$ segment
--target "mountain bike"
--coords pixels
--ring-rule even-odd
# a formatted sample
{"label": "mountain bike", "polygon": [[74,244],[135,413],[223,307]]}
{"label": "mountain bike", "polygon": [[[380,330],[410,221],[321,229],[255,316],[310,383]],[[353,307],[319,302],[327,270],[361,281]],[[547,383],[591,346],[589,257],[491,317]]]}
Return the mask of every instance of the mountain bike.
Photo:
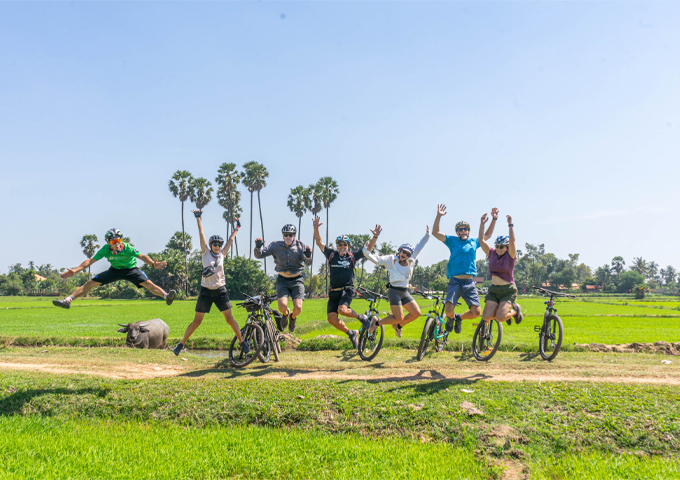
{"label": "mountain bike", "polygon": [[270,359],[273,352],[275,361],[279,362],[279,354],[281,353],[280,338],[278,331],[274,324],[273,317],[279,312],[274,312],[269,305],[276,299],[276,295],[258,295],[254,297],[244,294],[246,301],[237,305],[247,310],[250,314],[247,320],[261,327],[264,338],[261,347],[257,353],[259,360],[263,363],[267,363]]}
{"label": "mountain bike", "polygon": [[[238,339],[235,335],[230,345],[229,352],[229,358],[232,364],[236,367],[244,367],[249,364],[258,356],[264,342],[264,334],[260,325],[253,319],[249,317],[241,330],[242,342],[238,342]],[[243,348],[244,343],[249,346],[247,354]]]}
{"label": "mountain bike", "polygon": [[[369,335],[368,330],[363,325],[359,331],[358,351],[359,355],[363,360],[368,361],[372,360],[379,352],[382,346],[384,338],[384,326],[380,326],[375,329],[373,333]],[[368,318],[372,320],[373,317],[379,315],[377,307],[381,299],[386,299],[387,297],[379,293],[371,291],[363,287],[356,287],[357,294],[369,302],[369,308],[365,313]]]}
{"label": "mountain bike", "polygon": [[445,327],[446,321],[446,317],[444,313],[445,303],[444,298],[439,296],[426,294],[416,289],[415,293],[431,300],[435,300],[434,306],[428,313],[423,330],[416,359],[420,361],[423,359],[430,342],[434,341],[434,347],[435,351],[440,352],[446,347],[449,333]]}
{"label": "mountain bike", "polygon": [[477,324],[473,337],[472,344],[472,348],[473,354],[478,361],[488,361],[494,356],[500,345],[503,332],[502,323],[494,319],[488,322],[483,320]]}
{"label": "mountain bike", "polygon": [[551,360],[555,358],[560,350],[563,338],[563,326],[561,318],[556,314],[557,310],[554,306],[554,297],[561,297],[576,298],[572,295],[551,291],[541,287],[533,287],[533,289],[544,295],[550,295],[550,299],[543,303],[547,305],[544,317],[543,324],[534,326],[534,331],[539,333],[539,353],[544,360]]}

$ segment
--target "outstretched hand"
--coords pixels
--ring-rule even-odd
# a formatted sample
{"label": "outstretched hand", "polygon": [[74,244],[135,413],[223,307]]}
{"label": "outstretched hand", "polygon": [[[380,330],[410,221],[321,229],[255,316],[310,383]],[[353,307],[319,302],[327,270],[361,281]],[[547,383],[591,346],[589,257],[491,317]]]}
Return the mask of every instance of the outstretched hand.
{"label": "outstretched hand", "polygon": [[305,249],[304,253],[307,258],[310,258],[311,256],[312,250],[310,246],[308,244]]}
{"label": "outstretched hand", "polygon": [[264,242],[262,238],[259,237],[255,239],[255,244],[256,248],[261,248],[264,244]]}
{"label": "outstretched hand", "polygon": [[506,216],[507,220],[507,221],[509,225],[513,223],[512,221],[512,217],[509,215]]}
{"label": "outstretched hand", "polygon": [[491,217],[495,220],[499,219],[498,218],[499,213],[499,209],[495,207],[493,207],[491,213]]}
{"label": "outstretched hand", "polygon": [[374,230],[371,230],[369,229],[373,236],[377,238],[380,234],[382,230],[382,229],[381,225],[377,224],[376,225]]}
{"label": "outstretched hand", "polygon": [[442,204],[439,204],[438,207],[438,215],[442,216],[446,215],[446,205]]}
{"label": "outstretched hand", "polygon": [[195,209],[191,211],[197,219],[200,218],[201,218],[202,212],[203,211],[199,209]]}
{"label": "outstretched hand", "polygon": [[315,229],[318,229],[324,223],[321,223],[320,218],[318,215],[316,215],[313,220],[313,225]]}
{"label": "outstretched hand", "polygon": [[488,221],[488,217],[487,213],[484,213],[481,218],[481,224],[483,225]]}
{"label": "outstretched hand", "polygon": [[429,225],[426,225],[426,233],[429,234],[430,232]]}
{"label": "outstretched hand", "polygon": [[154,263],[154,268],[160,270],[161,270],[167,267],[167,262],[163,260],[162,261],[158,261]]}
{"label": "outstretched hand", "polygon": [[61,278],[69,278],[75,275],[76,273],[74,269],[67,268],[66,271],[61,274]]}

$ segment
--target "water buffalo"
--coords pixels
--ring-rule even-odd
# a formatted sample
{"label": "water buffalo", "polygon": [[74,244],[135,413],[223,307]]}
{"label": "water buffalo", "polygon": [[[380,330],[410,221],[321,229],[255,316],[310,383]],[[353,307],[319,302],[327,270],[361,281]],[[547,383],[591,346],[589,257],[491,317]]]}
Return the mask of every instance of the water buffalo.
{"label": "water buffalo", "polygon": [[165,349],[167,345],[167,341],[169,334],[169,326],[162,320],[158,318],[147,321],[132,323],[126,325],[117,324],[124,328],[118,329],[118,332],[127,333],[126,342],[127,346],[132,347],[146,349]]}

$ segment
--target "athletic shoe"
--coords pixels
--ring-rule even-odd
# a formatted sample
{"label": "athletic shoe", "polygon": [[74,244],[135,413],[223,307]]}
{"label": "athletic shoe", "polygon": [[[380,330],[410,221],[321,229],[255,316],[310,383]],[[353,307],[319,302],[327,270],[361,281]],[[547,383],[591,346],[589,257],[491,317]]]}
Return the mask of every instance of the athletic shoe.
{"label": "athletic shoe", "polygon": [[53,305],[59,307],[67,309],[71,308],[70,307],[70,302],[65,299],[61,299],[63,300],[53,300]]}
{"label": "athletic shoe", "polygon": [[358,316],[358,318],[364,328],[366,329],[370,328],[371,322],[370,318],[367,316],[363,314]]}
{"label": "athletic shoe", "polygon": [[523,319],[523,315],[521,312],[521,306],[518,304],[514,304],[513,307],[515,309],[516,313],[514,316],[516,325],[521,323]]}
{"label": "athletic shoe", "polygon": [[242,343],[241,344],[241,348],[243,352],[247,354],[250,350],[249,342],[244,342]]}
{"label": "athletic shoe", "polygon": [[460,315],[456,313],[455,318],[455,323],[454,330],[456,334],[460,334],[462,330],[462,319]]}
{"label": "athletic shoe", "polygon": [[295,331],[296,325],[296,319],[292,318],[292,314],[291,314],[289,319],[289,323],[288,327],[290,332],[292,333]]}
{"label": "athletic shoe", "polygon": [[400,325],[396,324],[392,324],[392,328],[393,327],[395,331],[395,335],[399,338],[403,337],[402,336],[402,328]]}
{"label": "athletic shoe", "polygon": [[508,325],[511,325],[512,323],[512,317],[506,321],[507,326]]}
{"label": "athletic shoe", "polygon": [[448,317],[447,316],[447,320],[445,328],[446,328],[447,332],[451,333],[454,329],[454,321],[452,318]]}
{"label": "athletic shoe", "polygon": [[184,348],[184,344],[180,342],[179,342],[173,350],[173,353],[177,356],[181,353]]}
{"label": "athletic shoe", "polygon": [[357,349],[358,345],[358,331],[356,330],[348,330],[347,334],[352,344],[353,348],[353,349]]}
{"label": "athletic shoe", "polygon": [[379,320],[380,320],[378,316],[373,316],[371,322],[370,326],[368,330],[368,334],[371,335],[375,332],[376,328],[378,328],[379,324],[378,325]]}
{"label": "athletic shoe", "polygon": [[167,305],[171,305],[176,297],[176,291],[172,290],[170,290],[170,292],[166,295],[165,300]]}
{"label": "athletic shoe", "polygon": [[280,320],[280,327],[281,325],[280,331],[284,331],[288,325],[290,315],[291,315],[290,311],[289,314],[285,315],[284,314]]}
{"label": "athletic shoe", "polygon": [[280,316],[276,315],[273,315],[277,329],[279,332],[283,332],[282,322],[282,318]]}

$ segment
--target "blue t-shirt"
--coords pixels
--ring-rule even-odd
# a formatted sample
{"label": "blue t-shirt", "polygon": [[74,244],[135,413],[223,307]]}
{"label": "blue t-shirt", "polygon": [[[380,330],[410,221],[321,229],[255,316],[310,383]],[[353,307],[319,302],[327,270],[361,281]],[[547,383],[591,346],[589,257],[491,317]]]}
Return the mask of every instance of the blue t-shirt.
{"label": "blue t-shirt", "polygon": [[450,250],[451,254],[447,267],[447,278],[459,275],[469,275],[476,276],[477,272],[476,267],[476,251],[480,246],[478,238],[469,238],[465,241],[460,240],[457,236],[452,236],[446,235],[446,241],[444,242]]}

